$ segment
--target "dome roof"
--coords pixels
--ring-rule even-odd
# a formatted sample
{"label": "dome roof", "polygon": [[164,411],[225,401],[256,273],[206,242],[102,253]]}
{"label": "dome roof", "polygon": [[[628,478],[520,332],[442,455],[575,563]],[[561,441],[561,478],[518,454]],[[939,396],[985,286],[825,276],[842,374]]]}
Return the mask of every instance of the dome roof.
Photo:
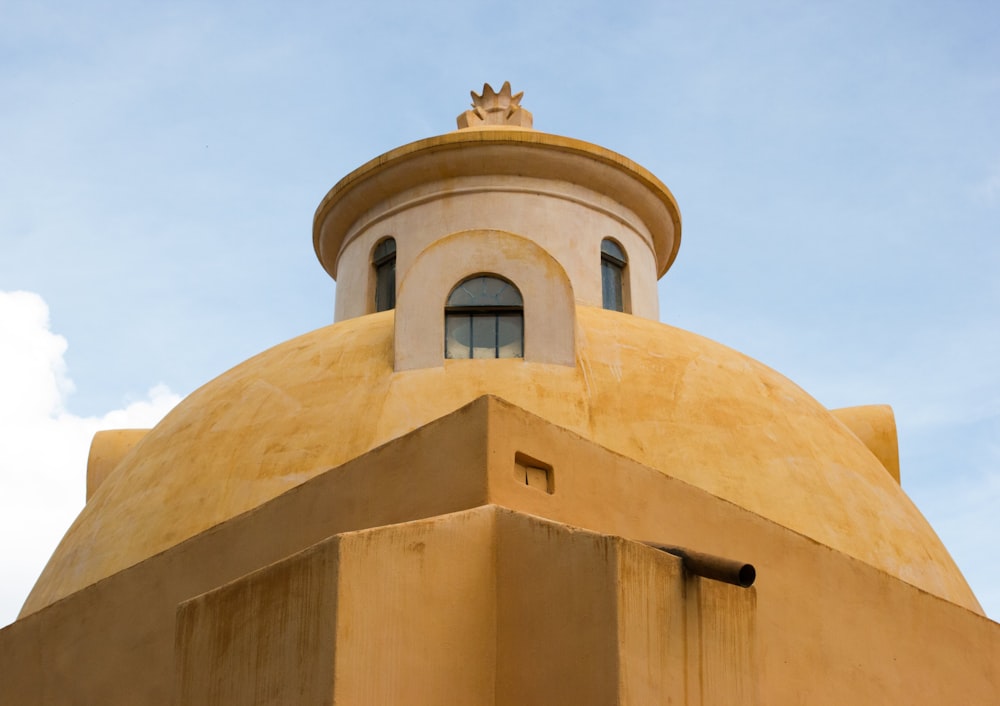
{"label": "dome roof", "polygon": [[786,378],[742,354],[691,333],[648,320],[587,307],[577,307],[577,366],[546,365],[522,360],[445,361],[442,367],[393,372],[393,311],[346,320],[283,343],[233,368],[190,395],[138,443],[99,487],[56,550],[21,613],[28,614],[268,500],[314,476],[442,416],[485,394],[493,394],[612,450],[696,486],[954,603],[981,613],[975,597],[929,524],[867,447],[819,403]]}

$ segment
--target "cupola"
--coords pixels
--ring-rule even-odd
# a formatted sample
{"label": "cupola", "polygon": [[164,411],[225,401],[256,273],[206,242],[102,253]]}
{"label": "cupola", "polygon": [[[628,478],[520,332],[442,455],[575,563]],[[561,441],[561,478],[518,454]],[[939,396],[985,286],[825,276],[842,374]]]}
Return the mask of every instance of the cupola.
{"label": "cupola", "polygon": [[[671,192],[650,172],[619,154],[586,142],[533,130],[533,116],[519,104],[523,93],[512,95],[509,82],[498,92],[485,84],[481,94],[472,93],[472,108],[458,116],[458,130],[408,144],[377,157],[344,177],[322,200],[314,220],[313,243],[321,265],[337,281],[336,322],[395,308],[395,370],[440,366],[448,358],[467,352],[471,357],[508,354],[519,348],[526,361],[574,365],[576,305],[599,307],[658,321],[657,279],[670,268],[680,246],[680,213]],[[466,319],[460,319],[456,297],[469,294],[470,282],[518,294],[520,305],[504,304],[492,315],[485,296],[467,304]]]}

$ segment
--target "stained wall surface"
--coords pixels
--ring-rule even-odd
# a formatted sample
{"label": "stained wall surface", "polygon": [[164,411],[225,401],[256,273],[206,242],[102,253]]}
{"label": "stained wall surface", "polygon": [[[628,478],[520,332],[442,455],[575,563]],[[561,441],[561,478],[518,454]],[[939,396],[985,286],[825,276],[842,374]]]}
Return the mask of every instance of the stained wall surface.
{"label": "stained wall surface", "polygon": [[132,449],[95,493],[54,554],[25,606],[24,615],[255,507],[305,481],[442,416],[483,395],[493,394],[617,453],[686,482],[941,597],[978,611],[978,603],[934,531],[871,450],[819,403],[786,378],[752,359],[694,334],[631,316],[588,307],[576,307],[576,366],[538,364],[527,360],[445,361],[438,367],[394,373],[393,311],[352,319],[286,342],[243,363],[190,395]]}
{"label": "stained wall surface", "polygon": [[759,703],[753,591],[687,577],[676,557],[618,538],[594,534],[492,507],[437,518],[341,535],[233,583],[183,603],[178,615],[176,695],[178,704],[427,704],[556,704]]}
{"label": "stained wall surface", "polygon": [[[282,647],[291,641],[318,654],[334,649],[334,669],[308,669],[310,677],[336,683],[336,664],[357,677],[365,667],[352,654],[391,662],[399,682],[343,682],[342,693],[371,696],[371,690],[402,682],[407,674],[436,663],[444,671],[426,677],[436,690],[448,680],[448,649],[466,648],[479,661],[461,681],[470,692],[484,688],[493,669],[496,703],[523,703],[526,693],[545,693],[544,703],[575,703],[561,698],[550,676],[572,679],[602,698],[616,692],[624,703],[650,703],[651,694],[678,695],[678,674],[690,703],[992,703],[1000,695],[1000,626],[711,494],[592,443],[499,400],[483,399],[0,630],[0,683],[7,703],[169,703],[172,694],[287,695],[288,680],[300,679]],[[637,542],[639,539],[685,547],[754,563],[759,576],[751,593],[678,572],[676,560]],[[442,620],[457,644],[428,628],[437,638],[413,649],[424,630],[408,629]],[[552,485],[529,484],[525,464],[543,464]],[[234,676],[232,685],[211,687],[206,670],[217,668]],[[516,587],[521,593],[495,594],[490,586]],[[560,658],[561,649],[586,650],[574,658]],[[269,637],[257,641],[254,620]],[[468,597],[454,599],[450,582]]]}
{"label": "stained wall surface", "polygon": [[[335,321],[374,312],[374,287],[371,254],[379,240],[394,236],[397,245],[396,280],[402,283],[416,259],[436,241],[455,233],[477,230],[507,231],[534,242],[559,263],[572,282],[576,303],[600,307],[602,303],[601,278],[601,242],[608,237],[620,244],[627,255],[631,314],[654,320],[659,318],[655,259],[650,236],[640,219],[610,198],[565,182],[545,182],[528,178],[507,177],[500,179],[470,178],[436,185],[440,191],[432,196],[404,195],[407,207],[397,206],[395,211],[360,229],[343,251],[338,262],[338,290]],[[443,269],[440,276],[452,275],[451,286],[459,281],[457,274]],[[438,308],[444,301],[427,302]],[[485,245],[491,245],[490,237],[484,237]]]}

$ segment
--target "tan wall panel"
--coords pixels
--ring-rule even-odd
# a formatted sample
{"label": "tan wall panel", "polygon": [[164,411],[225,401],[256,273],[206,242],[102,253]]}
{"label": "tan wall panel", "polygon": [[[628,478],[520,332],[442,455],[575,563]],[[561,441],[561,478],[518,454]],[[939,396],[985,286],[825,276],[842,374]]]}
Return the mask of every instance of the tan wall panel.
{"label": "tan wall panel", "polygon": [[233,583],[182,604],[177,613],[175,706],[227,706],[250,703],[259,706],[328,706],[333,703],[333,690],[337,585],[338,541],[331,540]]}
{"label": "tan wall panel", "polygon": [[342,535],[337,631],[335,703],[339,706],[368,706],[376,704],[405,704],[409,706],[441,706],[445,704],[492,704],[496,650],[494,508],[483,508],[429,520]]}
{"label": "tan wall panel", "polygon": [[[442,514],[480,505],[486,501],[486,400],[384,447],[295,488],[265,504],[68,596],[0,631],[0,655],[13,654],[17,659],[0,659],[0,685],[21,684],[26,693],[51,694],[51,704],[98,704],[105,706],[169,703],[173,680],[174,619],[178,604],[301,550],[336,533]],[[30,699],[10,702],[16,706],[37,703]],[[6,690],[0,687],[0,704]]]}
{"label": "tan wall panel", "polygon": [[696,665],[689,665],[690,673],[697,670],[697,682],[691,679],[691,689],[701,694],[701,703],[707,706],[727,706],[733,704],[752,706],[761,703],[759,691],[759,666],[757,662],[756,591],[716,581],[690,576],[685,581],[689,620],[688,625],[689,654],[694,651],[699,655]]}
{"label": "tan wall panel", "polygon": [[687,615],[684,573],[678,558],[633,542],[618,541],[617,545],[618,565],[617,569],[618,641],[620,678],[618,703],[622,706],[647,706],[651,704],[687,704]]}
{"label": "tan wall panel", "polygon": [[[482,399],[450,417],[307,482],[254,510],[76,593],[0,631],[0,699],[15,704],[93,703],[108,706],[169,702],[173,675],[173,626],[176,604],[331,535],[372,523],[398,522],[492,502],[601,533],[659,541],[749,561],[758,568],[756,626],[761,704],[1000,703],[1000,625],[694,487],[618,455],[502,402]],[[570,578],[546,578],[549,594],[568,597],[550,616],[542,606],[509,593],[499,600],[499,624],[525,606],[555,630],[559,611],[570,617],[590,606],[600,610],[620,599],[619,588],[589,586],[573,577],[617,581],[618,570],[595,568],[594,549],[607,544],[580,536],[562,546],[554,541],[553,525],[536,520],[530,531],[522,527],[498,545],[502,556],[519,555],[538,571],[516,566],[500,577],[501,586],[534,588],[545,569]],[[609,664],[596,639],[610,626],[585,615],[579,641],[557,634],[551,644],[581,652],[584,665]],[[517,452],[552,465],[554,493],[516,482]],[[563,679],[573,671],[570,659],[557,656],[548,668]],[[653,645],[626,658],[653,662],[664,648]],[[518,641],[513,638],[498,644],[511,655]],[[618,625],[610,636],[622,640],[622,628]],[[593,693],[612,688],[600,681]]]}
{"label": "tan wall panel", "polygon": [[[505,414],[503,401],[490,409],[490,494],[491,502],[598,532],[682,546],[755,564],[758,574],[755,599],[761,703],[843,704],[848,703],[902,703],[923,704],[1000,702],[1000,629],[995,622],[918,589],[856,559],[822,545],[675,478],[653,479],[659,473],[587,442],[568,431],[521,414]],[[552,466],[554,493],[548,494],[517,480],[516,470],[518,452]]]}
{"label": "tan wall panel", "polygon": [[427,520],[344,534],[184,604],[177,615],[178,706],[247,704],[364,706],[371,704],[439,705],[446,703],[486,704],[492,702],[496,637],[493,508],[485,508]]}
{"label": "tan wall panel", "polygon": [[497,618],[498,622],[496,705],[517,706],[559,704],[579,706],[605,706],[616,703],[618,676],[614,539],[587,532],[571,531],[536,518],[504,512],[498,516],[497,572],[498,580]]}
{"label": "tan wall panel", "polygon": [[176,602],[170,599],[169,576],[165,579],[166,562],[156,562],[145,572],[131,571],[122,577],[113,577],[67,598],[0,630],[0,703],[4,706],[74,706],[96,704],[103,706],[134,706],[138,704],[169,704],[171,700],[173,623]]}
{"label": "tan wall panel", "polygon": [[67,703],[52,699],[46,700],[45,691],[48,656],[44,643],[47,636],[45,632],[46,625],[44,620],[35,618],[21,620],[0,629],[0,706],[20,706],[24,704]]}

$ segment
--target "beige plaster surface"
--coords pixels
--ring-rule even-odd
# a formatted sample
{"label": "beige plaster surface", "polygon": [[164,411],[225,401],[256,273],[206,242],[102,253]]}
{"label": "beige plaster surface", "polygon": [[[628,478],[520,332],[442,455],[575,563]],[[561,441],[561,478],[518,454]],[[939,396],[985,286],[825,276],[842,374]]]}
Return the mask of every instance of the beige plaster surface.
{"label": "beige plaster surface", "polygon": [[175,706],[288,705],[332,706],[336,623],[338,610],[338,543],[335,539],[181,604],[177,610],[174,658],[176,664],[171,702]]}
{"label": "beige plaster surface", "polygon": [[896,481],[900,483],[900,468],[897,433],[894,415],[891,407],[887,405],[865,405],[831,410],[832,414],[849,428],[872,452]]}
{"label": "beige plaster surface", "polygon": [[106,706],[170,703],[174,671],[174,627],[178,604],[236,579],[339,533],[454,512],[487,503],[486,454],[489,419],[482,404],[427,426],[348,465],[318,476],[319,484],[300,485],[280,497],[112,575],[0,630],[0,705],[51,704],[100,704]]}
{"label": "beige plaster surface", "polygon": [[[440,367],[393,373],[392,312],[352,319],[286,342],[234,368],[189,396],[133,448],[90,500],[54,554],[22,610],[25,615],[263,503],[305,481],[450,412],[484,394],[493,394],[613,451],[686,482],[934,594],[979,612],[980,608],[953,561],[922,515],[865,445],[815,400],[778,373],[732,350],[688,332],[614,312],[577,307],[577,366],[542,365],[521,360],[447,361]],[[552,462],[545,448],[519,450],[542,461]],[[638,512],[626,505],[600,512]]]}
{"label": "beige plaster surface", "polygon": [[320,706],[324,704],[406,704],[410,706],[493,703],[497,627],[494,511],[483,509],[360,532],[346,533],[182,605],[177,617],[177,674],[175,704],[182,706],[257,704]]}
{"label": "beige plaster surface", "polygon": [[[314,221],[314,249],[327,272],[336,279],[344,273],[338,262],[349,240],[387,214],[405,211],[424,199],[429,208],[451,208],[437,201],[468,182],[462,180],[489,177],[477,183],[501,201],[514,198],[517,192],[505,187],[518,186],[522,193],[533,185],[538,191],[536,202],[552,208],[563,208],[556,201],[577,200],[576,213],[592,216],[602,211],[628,225],[634,233],[648,238],[656,257],[656,276],[662,276],[674,261],[680,242],[681,223],[679,210],[670,190],[651,173],[622,155],[580,140],[525,129],[497,128],[459,131],[414,142],[381,155],[342,178],[319,204]],[[520,232],[504,224],[478,220],[454,228],[461,229],[489,227]],[[566,229],[536,213],[528,216],[527,224],[553,223],[552,227],[565,235]],[[417,216],[421,225],[437,227],[434,218]],[[454,199],[460,210],[475,202]],[[485,215],[495,217],[502,215],[488,206]],[[524,192],[519,201],[530,202]],[[593,227],[584,223],[587,233]],[[572,277],[575,268],[567,268]]]}
{"label": "beige plaster surface", "polygon": [[[602,306],[600,245],[604,238],[613,238],[624,248],[630,264],[627,272],[631,314],[655,320],[660,317],[656,284],[657,268],[651,232],[639,218],[614,199],[577,184],[519,176],[458,178],[426,183],[372,205],[351,232],[337,261],[336,321],[374,312],[374,270],[371,255],[377,243],[389,235],[397,239],[396,280],[413,279],[411,268],[434,243],[454,233],[506,231],[538,244],[547,259],[555,259],[571,281],[577,304]],[[455,269],[442,269],[422,283],[427,287],[439,279],[455,281]]]}
{"label": "beige plaster surface", "polygon": [[91,498],[97,488],[127,453],[133,447],[142,439],[149,430],[145,429],[117,429],[111,430],[98,431],[92,439],[87,462],[87,476],[86,495],[87,501]]}
{"label": "beige plaster surface", "polygon": [[408,704],[550,704],[585,705],[671,703],[759,703],[754,592],[686,576],[678,559],[638,544],[490,506],[425,520],[342,534],[181,605],[177,621],[175,703],[179,706],[211,704]]}
{"label": "beige plaster surface", "polygon": [[[496,585],[522,593],[496,597],[497,669],[508,673],[496,684],[514,698],[545,688],[537,702],[575,704],[576,679],[603,700],[614,678],[622,703],[709,703],[906,704],[993,703],[1000,695],[1000,625],[669,476],[616,454],[500,401],[486,398],[311,480],[245,513],[0,630],[0,704],[169,703],[175,676],[197,695],[199,685],[266,701],[299,685],[307,696],[318,692],[298,677],[325,679],[331,673],[321,668],[330,648],[364,651],[402,669],[387,675],[391,684],[405,681],[415,661],[446,670],[426,677],[428,684],[443,684],[454,661],[436,661],[463,636],[482,635],[482,630],[454,630],[456,641],[436,640],[421,646],[428,656],[406,648],[420,638],[420,626],[444,606],[444,624],[484,625],[491,613],[480,592],[496,571]],[[753,562],[759,575],[752,593],[678,572],[675,558],[614,536],[644,538]],[[339,630],[336,642],[323,637],[341,603],[315,571],[331,571],[330,555],[318,548],[288,561],[319,561],[293,570],[284,558],[339,533],[359,551],[350,588],[359,597],[348,617],[359,630]],[[518,452],[537,455],[544,448],[557,482],[552,494],[525,485],[516,472]],[[518,514],[499,510],[496,548],[477,555],[485,502],[520,508]],[[246,588],[226,587],[205,599],[216,607],[185,629],[189,610],[176,611],[177,605],[235,579]],[[469,672],[482,673],[491,641],[478,638]],[[399,631],[381,646],[363,642],[372,630]],[[374,667],[357,689],[377,689],[382,673]],[[464,601],[444,601],[453,572]],[[272,584],[250,572],[275,562]],[[523,652],[532,661],[518,669],[503,662]],[[241,685],[209,684],[212,668],[217,679],[235,678]],[[412,678],[407,698],[383,703],[416,703]],[[396,600],[408,609],[394,613],[385,605]],[[349,535],[354,529],[404,523]],[[481,614],[462,613],[465,606],[483,607]],[[593,533],[568,527],[583,522]],[[349,662],[357,679],[360,663]],[[550,521],[524,516],[543,513]]]}
{"label": "beige plaster surface", "polygon": [[[573,291],[569,278],[557,262],[533,241],[502,231],[477,230],[452,235],[436,242],[423,252],[406,272],[397,295],[394,340],[394,369],[400,371],[444,366],[444,313],[445,303],[452,289],[466,278],[484,273],[496,274],[512,282],[521,293],[524,301],[524,361],[573,366],[575,362],[575,311]],[[449,273],[451,280],[440,277],[443,272]]]}

